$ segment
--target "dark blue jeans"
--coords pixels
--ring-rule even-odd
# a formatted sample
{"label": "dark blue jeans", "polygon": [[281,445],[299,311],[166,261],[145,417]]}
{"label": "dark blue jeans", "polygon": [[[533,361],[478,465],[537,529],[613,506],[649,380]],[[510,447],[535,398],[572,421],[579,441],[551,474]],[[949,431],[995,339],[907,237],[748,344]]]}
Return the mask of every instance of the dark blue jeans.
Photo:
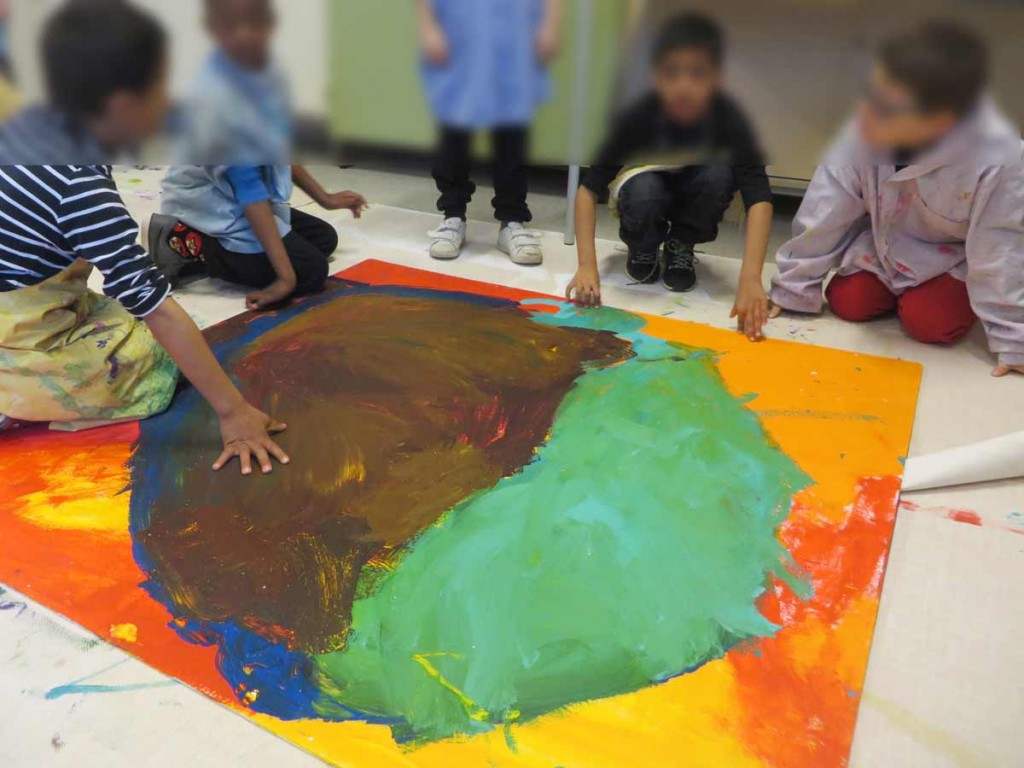
{"label": "dark blue jeans", "polygon": [[660,171],[643,173],[629,180],[619,192],[619,209],[621,224],[620,237],[628,247],[642,253],[655,253],[669,237],[693,245],[717,240],[719,227],[736,191],[734,170],[728,166],[694,166],[675,171]]}

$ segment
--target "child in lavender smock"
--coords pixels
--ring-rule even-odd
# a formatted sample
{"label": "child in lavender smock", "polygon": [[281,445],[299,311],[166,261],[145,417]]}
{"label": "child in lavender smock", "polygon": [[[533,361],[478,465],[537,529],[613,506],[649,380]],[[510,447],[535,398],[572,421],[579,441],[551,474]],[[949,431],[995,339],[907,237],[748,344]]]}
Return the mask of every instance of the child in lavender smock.
{"label": "child in lavender smock", "polygon": [[986,47],[972,32],[949,23],[932,22],[890,39],[883,45],[871,86],[856,121],[841,135],[826,162],[815,174],[794,225],[794,238],[777,254],[779,272],[772,289],[773,317],[783,310],[818,313],[822,306],[822,286],[832,269],[839,271],[824,293],[833,312],[847,321],[862,322],[896,311],[908,335],[924,343],[952,343],[964,338],[980,317],[997,360],[995,376],[1024,371],[1024,153],[1019,129],[1010,124],[986,95],[988,71]]}

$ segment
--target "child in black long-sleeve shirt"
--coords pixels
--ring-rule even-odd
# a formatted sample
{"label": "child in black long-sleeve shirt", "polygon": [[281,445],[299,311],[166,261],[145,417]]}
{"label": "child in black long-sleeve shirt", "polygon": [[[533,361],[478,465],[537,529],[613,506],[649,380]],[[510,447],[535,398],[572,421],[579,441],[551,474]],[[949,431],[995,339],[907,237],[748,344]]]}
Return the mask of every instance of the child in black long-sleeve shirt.
{"label": "child in black long-sleeve shirt", "polygon": [[724,36],[715,22],[699,15],[684,14],[670,21],[659,34],[654,51],[653,89],[619,116],[610,135],[585,179],[577,202],[578,272],[567,293],[585,306],[600,304],[600,286],[595,247],[595,222],[597,199],[610,190],[612,203],[621,219],[621,237],[628,247],[627,274],[638,283],[653,283],[660,278],[671,291],[690,291],[696,286],[694,246],[717,239],[719,226],[737,190],[750,213],[743,276],[734,313],[740,317],[741,329],[752,338],[758,338],[767,318],[767,297],[760,280],[773,217],[772,195],[762,152],[746,114],[721,88]]}

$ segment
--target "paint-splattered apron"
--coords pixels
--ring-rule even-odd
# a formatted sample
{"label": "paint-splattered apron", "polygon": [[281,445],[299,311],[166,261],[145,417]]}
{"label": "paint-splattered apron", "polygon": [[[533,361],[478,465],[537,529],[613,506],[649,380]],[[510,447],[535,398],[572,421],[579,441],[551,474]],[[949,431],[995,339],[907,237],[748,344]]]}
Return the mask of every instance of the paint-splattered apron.
{"label": "paint-splattered apron", "polygon": [[144,324],[132,317],[117,302],[88,290],[86,283],[92,268],[81,260],[60,274],[37,285],[0,294],[0,413],[20,421],[63,422],[144,418],[164,411],[169,405],[178,381],[178,370]]}

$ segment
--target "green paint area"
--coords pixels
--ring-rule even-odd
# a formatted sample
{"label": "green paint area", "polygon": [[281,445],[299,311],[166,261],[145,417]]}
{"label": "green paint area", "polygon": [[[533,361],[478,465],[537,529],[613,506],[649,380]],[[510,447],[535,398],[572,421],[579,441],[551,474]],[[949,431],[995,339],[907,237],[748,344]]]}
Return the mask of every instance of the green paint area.
{"label": "green paint area", "polygon": [[346,649],[314,658],[322,715],[341,720],[351,711],[395,720],[395,737],[418,742],[486,731],[501,725],[526,721],[574,703],[632,692],[695,669],[746,640],[770,636],[777,628],[760,615],[754,602],[777,576],[805,595],[809,591],[775,533],[788,514],[793,493],[809,484],[809,478],[769,440],[757,418],[726,390],[712,354],[644,336],[640,317],[609,309],[583,314],[562,307],[557,314],[536,314],[536,322],[610,330],[633,343],[637,356],[625,364],[586,373],[562,403],[549,439],[523,471],[469,497],[407,546],[394,570],[365,568]]}

